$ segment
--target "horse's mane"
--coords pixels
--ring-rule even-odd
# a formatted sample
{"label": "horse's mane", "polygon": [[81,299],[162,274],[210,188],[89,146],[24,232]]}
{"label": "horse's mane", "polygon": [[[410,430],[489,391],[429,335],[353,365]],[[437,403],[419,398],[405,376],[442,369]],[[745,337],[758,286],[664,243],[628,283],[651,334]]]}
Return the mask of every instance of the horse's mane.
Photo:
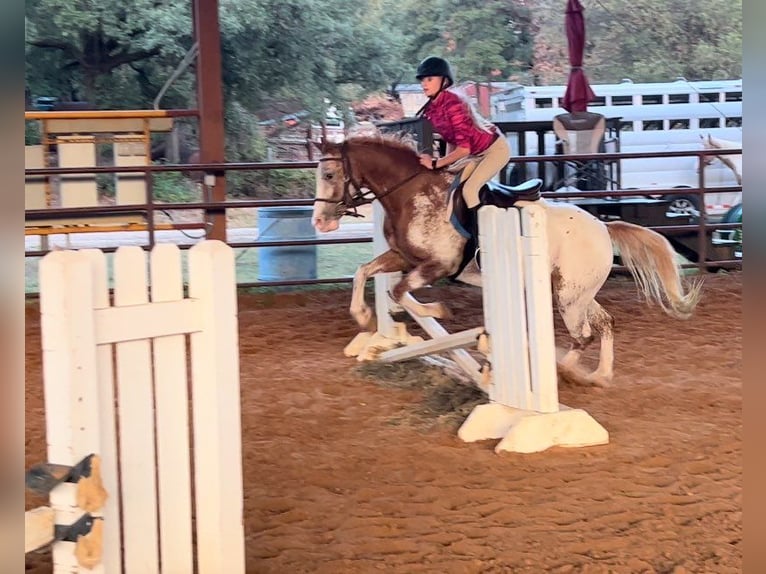
{"label": "horse's mane", "polygon": [[347,144],[360,147],[383,148],[391,151],[397,162],[406,165],[406,162],[419,165],[419,156],[416,148],[416,144],[410,135],[406,134],[381,134],[379,135],[364,135],[352,136],[346,140]]}

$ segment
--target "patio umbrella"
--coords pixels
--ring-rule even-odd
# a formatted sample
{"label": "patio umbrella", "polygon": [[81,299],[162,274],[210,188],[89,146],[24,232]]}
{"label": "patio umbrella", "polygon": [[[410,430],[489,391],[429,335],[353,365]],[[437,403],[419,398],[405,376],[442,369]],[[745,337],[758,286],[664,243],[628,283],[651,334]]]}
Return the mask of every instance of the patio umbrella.
{"label": "patio umbrella", "polygon": [[595,97],[582,68],[585,42],[585,25],[582,5],[579,0],[567,0],[565,24],[569,50],[569,61],[571,67],[566,90],[562,105],[568,112],[586,111],[588,102],[592,101]]}

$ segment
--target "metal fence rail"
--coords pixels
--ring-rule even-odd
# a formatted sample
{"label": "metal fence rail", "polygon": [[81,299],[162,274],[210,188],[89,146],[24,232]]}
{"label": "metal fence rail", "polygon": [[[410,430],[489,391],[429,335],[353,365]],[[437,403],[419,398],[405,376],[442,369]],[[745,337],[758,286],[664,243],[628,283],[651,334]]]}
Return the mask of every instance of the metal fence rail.
{"label": "metal fence rail", "polygon": [[[312,199],[224,201],[208,201],[181,203],[155,203],[153,195],[153,175],[160,172],[200,172],[208,175],[220,175],[230,171],[249,171],[299,169],[315,169],[317,161],[293,162],[254,162],[175,164],[136,166],[98,166],[78,168],[37,168],[24,170],[27,178],[56,175],[114,173],[144,173],[146,182],[147,196],[145,203],[127,205],[36,209],[25,210],[26,221],[42,221],[72,216],[111,216],[122,213],[141,214],[146,217],[148,240],[143,247],[148,250],[156,244],[154,215],[157,211],[202,210],[206,216],[225,213],[227,209],[287,206],[308,206],[314,204]],[[709,223],[706,216],[704,194],[711,191],[720,192],[742,191],[741,186],[707,188],[705,184],[704,169],[700,169],[698,187],[681,189],[621,190],[561,192],[544,192],[543,197],[554,199],[639,197],[663,195],[696,195],[700,200],[701,212],[695,223],[680,225],[660,225],[648,227],[668,236],[697,230],[697,247],[698,261],[683,266],[705,270],[709,268],[735,268],[741,265],[741,259],[706,261],[708,230],[741,228],[739,223]],[[528,163],[682,157],[696,156],[701,163],[705,156],[716,155],[741,154],[741,149],[727,150],[693,150],[640,153],[613,153],[524,156],[511,158],[513,163]],[[373,241],[370,234],[356,237],[276,241],[270,240],[228,243],[233,248],[238,248],[365,243]],[[350,282],[352,276],[344,277],[300,280],[266,281],[238,284],[242,286],[270,286]],[[25,251],[31,257],[44,255],[48,250]],[[205,198],[211,196],[209,187],[202,183]],[[61,233],[77,233],[77,229],[73,228]],[[102,251],[109,252],[116,249],[105,246]],[[615,265],[615,271],[626,271],[621,266]],[[182,244],[181,248],[190,248],[193,244]]]}

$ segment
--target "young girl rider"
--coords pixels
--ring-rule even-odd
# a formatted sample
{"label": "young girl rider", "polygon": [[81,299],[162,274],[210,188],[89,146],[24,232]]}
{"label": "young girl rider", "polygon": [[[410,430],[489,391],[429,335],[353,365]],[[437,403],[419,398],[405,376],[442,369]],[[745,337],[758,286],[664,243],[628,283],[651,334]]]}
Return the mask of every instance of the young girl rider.
{"label": "young girl rider", "polygon": [[435,131],[439,133],[448,144],[448,153],[443,157],[434,160],[430,154],[421,154],[419,163],[430,169],[441,169],[469,155],[479,156],[482,158],[463,185],[463,197],[468,208],[476,208],[480,203],[479,192],[483,185],[493,178],[510,160],[510,148],[506,139],[497,127],[480,116],[469,102],[453,91],[449,89],[455,82],[449,63],[443,58],[431,56],[424,59],[417,67],[416,76],[428,100],[418,113],[430,121]]}

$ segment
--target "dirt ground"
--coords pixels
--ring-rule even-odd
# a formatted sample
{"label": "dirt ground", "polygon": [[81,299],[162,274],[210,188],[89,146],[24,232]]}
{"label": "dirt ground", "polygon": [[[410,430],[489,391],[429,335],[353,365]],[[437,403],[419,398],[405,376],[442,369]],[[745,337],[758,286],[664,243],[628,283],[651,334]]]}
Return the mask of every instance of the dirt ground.
{"label": "dirt ground", "polygon": [[[412,363],[390,369],[371,369],[343,356],[342,349],[356,332],[347,310],[349,291],[342,289],[276,294],[242,294],[239,300],[247,570],[253,573],[558,573],[734,573],[742,570],[742,453],[741,274],[707,276],[702,300],[694,318],[682,323],[639,301],[633,282],[618,278],[609,281],[598,298],[616,320],[616,370],[614,386],[605,390],[560,383],[560,402],[588,410],[611,433],[609,445],[579,449],[555,448],[539,454],[494,454],[494,441],[464,444],[455,436],[458,425],[481,396],[434,371]],[[27,352],[26,457],[28,466],[45,458],[38,308],[32,303],[27,308]],[[479,325],[480,293],[472,287],[440,286],[430,292],[450,302],[456,318],[446,324],[451,330]],[[50,572],[50,554],[45,551],[27,556],[27,572]],[[557,341],[567,343],[561,323],[557,320]],[[42,502],[28,497],[28,508]],[[585,358],[593,363],[595,349]]]}

